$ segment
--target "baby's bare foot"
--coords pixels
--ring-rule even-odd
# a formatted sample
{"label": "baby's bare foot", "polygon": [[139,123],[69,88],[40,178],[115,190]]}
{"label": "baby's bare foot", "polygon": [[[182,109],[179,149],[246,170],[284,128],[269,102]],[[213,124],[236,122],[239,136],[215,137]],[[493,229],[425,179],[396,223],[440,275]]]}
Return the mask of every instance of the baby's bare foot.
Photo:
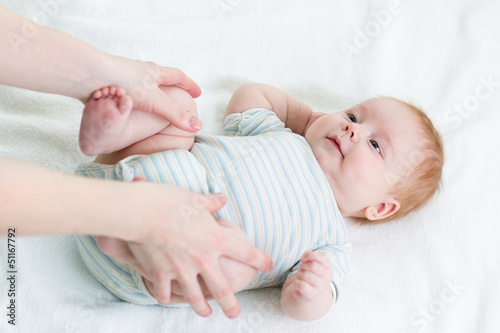
{"label": "baby's bare foot", "polygon": [[121,145],[128,132],[128,118],[132,109],[133,103],[132,98],[125,93],[124,89],[115,87],[106,87],[94,92],[91,98],[86,104],[83,113],[79,138],[79,144],[83,153],[90,156],[101,154],[106,154],[121,149]]}

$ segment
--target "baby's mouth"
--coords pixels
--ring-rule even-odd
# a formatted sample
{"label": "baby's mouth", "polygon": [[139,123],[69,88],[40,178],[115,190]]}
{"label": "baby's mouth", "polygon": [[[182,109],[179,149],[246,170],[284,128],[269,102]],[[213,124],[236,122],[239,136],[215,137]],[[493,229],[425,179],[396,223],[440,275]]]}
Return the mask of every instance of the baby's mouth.
{"label": "baby's mouth", "polygon": [[327,137],[327,138],[334,147],[339,151],[342,156],[343,158],[344,156],[344,155],[341,148],[341,143],[338,137],[337,136],[331,137],[333,138]]}

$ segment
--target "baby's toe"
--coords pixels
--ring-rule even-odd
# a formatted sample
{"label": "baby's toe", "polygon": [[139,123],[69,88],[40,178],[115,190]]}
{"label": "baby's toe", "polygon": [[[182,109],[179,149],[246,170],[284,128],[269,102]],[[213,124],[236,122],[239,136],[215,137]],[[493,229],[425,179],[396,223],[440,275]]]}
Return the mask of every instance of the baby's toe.
{"label": "baby's toe", "polygon": [[124,115],[130,112],[132,108],[133,104],[133,100],[132,99],[129,95],[124,95],[126,96],[121,97],[118,103],[118,107],[120,112]]}

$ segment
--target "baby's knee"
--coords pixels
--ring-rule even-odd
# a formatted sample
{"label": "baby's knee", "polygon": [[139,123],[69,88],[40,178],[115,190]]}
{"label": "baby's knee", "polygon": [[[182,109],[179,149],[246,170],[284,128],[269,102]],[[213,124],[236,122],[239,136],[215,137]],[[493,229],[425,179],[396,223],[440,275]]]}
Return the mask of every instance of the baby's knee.
{"label": "baby's knee", "polygon": [[159,151],[178,149],[190,150],[194,143],[195,133],[184,131],[179,129],[171,124],[166,129],[162,130],[159,134],[154,137],[159,142],[161,142]]}

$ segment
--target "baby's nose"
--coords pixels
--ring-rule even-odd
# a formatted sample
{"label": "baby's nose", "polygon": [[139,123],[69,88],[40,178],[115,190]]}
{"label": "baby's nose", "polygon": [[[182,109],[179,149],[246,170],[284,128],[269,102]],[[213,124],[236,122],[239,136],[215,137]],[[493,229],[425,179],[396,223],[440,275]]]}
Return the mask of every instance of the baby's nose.
{"label": "baby's nose", "polygon": [[345,129],[344,129],[347,133],[349,137],[352,142],[357,142],[359,141],[360,133],[359,125],[355,123],[351,123],[351,124],[346,125]]}

